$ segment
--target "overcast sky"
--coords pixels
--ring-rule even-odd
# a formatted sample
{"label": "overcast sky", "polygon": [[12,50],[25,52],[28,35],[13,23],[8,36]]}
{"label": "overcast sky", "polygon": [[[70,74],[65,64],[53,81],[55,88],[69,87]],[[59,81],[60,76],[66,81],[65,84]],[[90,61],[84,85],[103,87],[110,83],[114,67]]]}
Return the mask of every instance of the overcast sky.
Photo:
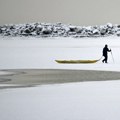
{"label": "overcast sky", "polygon": [[67,24],[78,25],[96,25],[105,24],[109,22],[113,23],[114,24],[120,24],[120,0],[0,0],[0,25],[7,24],[25,23],[36,22],[47,22],[51,23],[60,22]]}

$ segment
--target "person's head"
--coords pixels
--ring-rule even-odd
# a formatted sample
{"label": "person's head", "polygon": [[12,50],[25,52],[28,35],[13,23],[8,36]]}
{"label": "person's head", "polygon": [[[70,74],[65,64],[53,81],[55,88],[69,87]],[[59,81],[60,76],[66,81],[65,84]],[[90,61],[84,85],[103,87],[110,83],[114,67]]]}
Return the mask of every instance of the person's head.
{"label": "person's head", "polygon": [[108,46],[106,43],[105,47],[107,48]]}

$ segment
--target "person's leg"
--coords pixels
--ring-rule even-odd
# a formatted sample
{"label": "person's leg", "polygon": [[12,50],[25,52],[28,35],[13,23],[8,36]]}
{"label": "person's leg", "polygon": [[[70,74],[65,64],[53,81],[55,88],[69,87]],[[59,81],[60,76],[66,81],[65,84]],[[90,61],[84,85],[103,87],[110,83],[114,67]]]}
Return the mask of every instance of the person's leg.
{"label": "person's leg", "polygon": [[105,63],[107,63],[108,57],[109,56],[105,56]]}
{"label": "person's leg", "polygon": [[105,55],[104,58],[102,61],[104,64],[105,60]]}

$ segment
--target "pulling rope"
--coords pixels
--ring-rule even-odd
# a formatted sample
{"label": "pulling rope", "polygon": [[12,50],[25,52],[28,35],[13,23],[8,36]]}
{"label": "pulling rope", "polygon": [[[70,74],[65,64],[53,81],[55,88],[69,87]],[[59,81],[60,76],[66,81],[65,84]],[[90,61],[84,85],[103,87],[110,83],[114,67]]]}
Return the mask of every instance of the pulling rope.
{"label": "pulling rope", "polygon": [[100,61],[101,60],[103,56],[101,56],[101,58],[96,61]]}

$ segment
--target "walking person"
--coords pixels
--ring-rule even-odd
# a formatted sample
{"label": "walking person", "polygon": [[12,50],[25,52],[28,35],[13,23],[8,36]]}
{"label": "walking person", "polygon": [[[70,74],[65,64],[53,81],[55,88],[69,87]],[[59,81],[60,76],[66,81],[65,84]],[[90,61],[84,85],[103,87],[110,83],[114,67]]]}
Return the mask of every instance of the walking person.
{"label": "walking person", "polygon": [[108,49],[108,46],[107,43],[103,49],[103,53],[104,59],[102,60],[103,64],[104,62],[107,63],[108,57],[108,52],[111,52],[111,49]]}

